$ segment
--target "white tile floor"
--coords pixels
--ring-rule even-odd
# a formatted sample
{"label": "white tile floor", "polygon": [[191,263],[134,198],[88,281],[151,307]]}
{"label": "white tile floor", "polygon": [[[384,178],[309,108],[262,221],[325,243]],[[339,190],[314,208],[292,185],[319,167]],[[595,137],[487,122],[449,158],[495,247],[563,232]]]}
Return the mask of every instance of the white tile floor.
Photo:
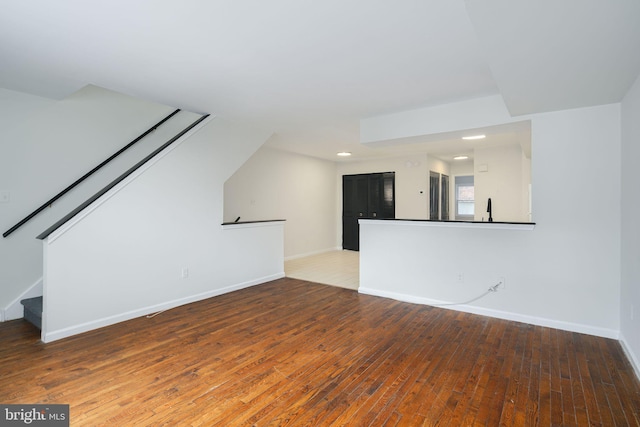
{"label": "white tile floor", "polygon": [[357,290],[359,286],[359,252],[344,250],[337,250],[300,258],[285,261],[285,275],[288,277]]}

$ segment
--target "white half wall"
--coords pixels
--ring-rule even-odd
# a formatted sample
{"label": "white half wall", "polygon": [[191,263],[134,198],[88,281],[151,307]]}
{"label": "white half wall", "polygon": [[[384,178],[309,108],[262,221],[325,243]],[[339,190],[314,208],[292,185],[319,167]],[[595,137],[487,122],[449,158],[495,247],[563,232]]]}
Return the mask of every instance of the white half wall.
{"label": "white half wall", "polygon": [[622,216],[621,227],[622,231],[621,278],[621,329],[622,339],[626,350],[633,362],[638,376],[640,379],[640,222],[637,215],[640,210],[640,200],[637,196],[640,183],[640,175],[637,170],[637,163],[640,156],[640,76],[622,102],[622,175],[621,179],[622,203]]}
{"label": "white half wall", "polygon": [[47,342],[142,315],[284,276],[283,251],[283,224],[279,222],[250,228],[223,229],[223,183],[268,137],[267,133],[244,128],[217,118],[208,121],[187,137],[168,154],[112,190],[67,225],[50,235],[45,241],[43,341]]}
{"label": "white half wall", "polygon": [[[11,110],[12,104],[24,115],[12,126],[0,128],[2,151],[0,158],[0,191],[8,191],[9,200],[0,204],[0,233],[5,232],[19,221],[174,110],[173,108],[137,99],[105,89],[89,85],[61,101],[49,102],[38,99],[27,105],[25,100],[33,100],[30,95],[19,96],[14,93],[5,100],[11,105],[3,104],[2,110]],[[43,211],[7,238],[0,238],[0,308],[5,308],[26,291],[34,282],[42,277],[42,244],[35,237],[108,183],[141,158],[127,164],[126,160],[148,142],[164,132],[164,126],[132,148],[101,171]]]}
{"label": "white half wall", "polygon": [[[402,294],[417,298],[450,302],[466,301],[482,293],[501,276],[506,277],[507,289],[468,305],[496,314],[505,313],[531,322],[616,338],[620,330],[620,186],[620,104],[535,115],[527,118],[532,121],[532,176],[535,231],[480,230],[378,226],[363,228],[361,235],[361,288],[372,292]],[[396,135],[385,127],[387,139],[404,136],[405,129],[399,128]],[[454,281],[460,272],[464,277],[464,286]],[[417,122],[416,112],[407,115],[411,122]],[[393,121],[402,123],[397,115]]]}
{"label": "white half wall", "polygon": [[238,216],[243,221],[286,219],[285,230],[285,258],[292,258],[336,249],[340,245],[336,239],[337,218],[335,217],[336,201],[335,195],[336,177],[336,163],[278,150],[266,147],[262,147],[239,169],[224,183],[224,222],[233,222]]}

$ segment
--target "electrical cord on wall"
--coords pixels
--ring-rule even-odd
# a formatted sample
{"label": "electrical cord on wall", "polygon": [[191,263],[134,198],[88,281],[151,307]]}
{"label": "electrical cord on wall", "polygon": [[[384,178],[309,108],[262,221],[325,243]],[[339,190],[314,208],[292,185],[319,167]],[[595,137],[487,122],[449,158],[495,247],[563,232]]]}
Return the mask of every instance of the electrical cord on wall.
{"label": "electrical cord on wall", "polygon": [[428,305],[435,306],[446,306],[459,305],[468,304],[472,302],[476,301],[484,297],[490,293],[498,291],[498,287],[504,283],[501,281],[499,282],[493,286],[489,287],[487,291],[486,291],[482,294],[476,297],[466,301],[462,302],[450,303],[434,304],[430,304]]}
{"label": "electrical cord on wall", "polygon": [[[428,305],[435,306],[448,306],[468,304],[472,302],[476,301],[484,297],[490,293],[497,292],[499,286],[504,283],[501,281],[494,285],[490,287],[482,294],[476,297],[469,300],[462,302],[451,303],[431,304]],[[162,310],[152,314],[146,316],[146,318],[152,318],[157,316],[163,313],[169,309],[165,309],[167,310]]]}

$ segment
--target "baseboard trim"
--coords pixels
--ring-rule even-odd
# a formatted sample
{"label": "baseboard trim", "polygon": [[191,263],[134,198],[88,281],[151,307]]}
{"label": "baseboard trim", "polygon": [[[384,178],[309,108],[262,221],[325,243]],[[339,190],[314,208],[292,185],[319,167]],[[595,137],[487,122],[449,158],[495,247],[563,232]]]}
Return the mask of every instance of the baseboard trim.
{"label": "baseboard trim", "polygon": [[284,272],[266,276],[237,284],[170,301],[138,309],[80,324],[54,331],[45,331],[44,323],[41,338],[44,343],[48,343],[82,333],[108,326],[125,321],[155,313],[168,310],[180,306],[242,289],[257,285],[285,277]]}
{"label": "baseboard trim", "polygon": [[620,341],[622,348],[631,364],[638,379],[640,382],[640,361],[633,351],[632,351],[625,338],[621,332],[620,337]]}
{"label": "baseboard trim", "polygon": [[481,315],[496,318],[563,330],[619,340],[620,336],[620,332],[615,330],[587,325],[544,318],[502,311],[467,305],[443,306],[438,305],[446,302],[437,300],[405,294],[378,290],[364,287],[361,286],[358,291],[364,294],[424,305],[429,305],[447,309]]}
{"label": "baseboard trim", "polygon": [[15,299],[6,307],[2,310],[0,321],[6,321],[19,319],[24,317],[24,308],[20,302],[22,299],[37,297],[43,295],[43,279],[41,276],[19,296]]}

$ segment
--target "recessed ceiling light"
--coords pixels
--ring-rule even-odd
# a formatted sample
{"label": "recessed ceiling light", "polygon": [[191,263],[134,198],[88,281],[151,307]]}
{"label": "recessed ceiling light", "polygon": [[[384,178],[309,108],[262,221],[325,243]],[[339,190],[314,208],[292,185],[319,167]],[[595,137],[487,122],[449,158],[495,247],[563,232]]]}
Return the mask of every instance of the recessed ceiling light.
{"label": "recessed ceiling light", "polygon": [[482,139],[486,138],[486,135],[482,134],[483,135],[478,135],[468,136],[462,137],[462,139],[467,140],[475,140]]}
{"label": "recessed ceiling light", "polygon": [[468,156],[460,155],[462,156],[457,156],[452,159],[456,160],[464,160],[468,159]]}
{"label": "recessed ceiling light", "polygon": [[338,151],[337,156],[344,157],[352,156],[350,155],[353,153],[349,152],[339,152]]}

